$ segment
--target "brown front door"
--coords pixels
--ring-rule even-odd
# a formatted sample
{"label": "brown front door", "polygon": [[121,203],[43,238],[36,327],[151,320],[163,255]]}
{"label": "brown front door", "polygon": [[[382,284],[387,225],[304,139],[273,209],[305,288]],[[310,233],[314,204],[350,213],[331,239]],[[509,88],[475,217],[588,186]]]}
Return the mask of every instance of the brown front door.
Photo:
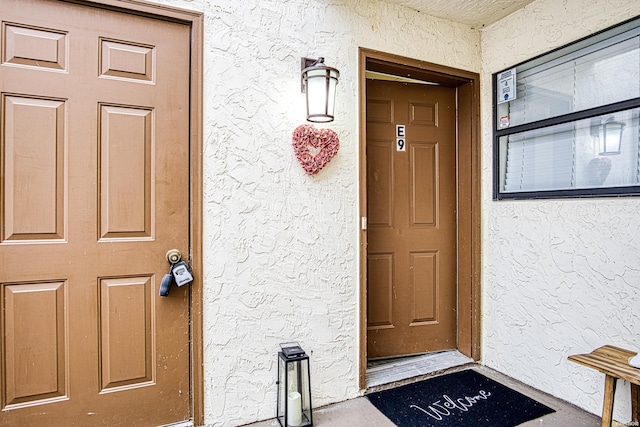
{"label": "brown front door", "polygon": [[367,188],[367,229],[368,236],[367,259],[367,344],[368,358],[388,357],[422,353],[456,348],[456,271],[456,145],[455,141],[456,93],[454,88],[420,84],[367,80],[367,126],[366,130]]}
{"label": "brown front door", "polygon": [[2,0],[1,18],[0,111],[0,324],[2,340],[0,350],[0,426],[108,426],[124,425],[153,426],[190,419],[189,286],[172,288],[168,297],[159,297],[159,283],[169,267],[164,254],[172,247],[189,254],[189,59],[190,31],[186,25],[66,2],[30,0]]}

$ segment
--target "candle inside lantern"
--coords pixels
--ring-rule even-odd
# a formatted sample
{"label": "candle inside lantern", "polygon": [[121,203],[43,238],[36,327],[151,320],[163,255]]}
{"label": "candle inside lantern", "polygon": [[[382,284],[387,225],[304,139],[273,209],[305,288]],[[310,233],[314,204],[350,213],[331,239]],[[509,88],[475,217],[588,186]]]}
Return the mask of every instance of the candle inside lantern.
{"label": "candle inside lantern", "polygon": [[302,409],[301,394],[298,392],[290,392],[288,395],[287,418],[287,422],[289,426],[294,427],[300,426],[302,423]]}

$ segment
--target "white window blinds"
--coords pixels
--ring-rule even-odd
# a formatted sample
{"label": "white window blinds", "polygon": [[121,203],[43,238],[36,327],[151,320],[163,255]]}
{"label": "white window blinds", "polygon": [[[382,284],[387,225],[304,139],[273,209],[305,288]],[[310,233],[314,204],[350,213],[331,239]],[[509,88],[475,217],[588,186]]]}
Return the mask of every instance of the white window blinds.
{"label": "white window blinds", "polygon": [[[495,106],[498,132],[497,147],[499,154],[498,193],[534,192],[638,185],[640,164],[638,123],[640,114],[637,108],[596,115],[585,113],[583,119],[578,112],[610,106],[623,101],[640,100],[640,21],[622,31],[615,31],[613,36],[604,33],[595,38],[581,41],[578,48],[571,46],[517,67],[516,72],[517,99]],[[617,129],[622,129],[620,151],[615,153],[603,153],[601,148],[605,123],[615,123]],[[566,120],[555,119],[571,113],[579,118],[565,124]],[[519,132],[513,127],[529,124],[526,131]],[[546,120],[538,127],[536,122]]]}
{"label": "white window blinds", "polygon": [[640,97],[640,38],[639,29],[622,34],[612,39],[602,41],[577,52],[531,68],[517,71],[517,90],[518,98],[505,104],[504,114],[508,114],[511,127],[625,100]]}

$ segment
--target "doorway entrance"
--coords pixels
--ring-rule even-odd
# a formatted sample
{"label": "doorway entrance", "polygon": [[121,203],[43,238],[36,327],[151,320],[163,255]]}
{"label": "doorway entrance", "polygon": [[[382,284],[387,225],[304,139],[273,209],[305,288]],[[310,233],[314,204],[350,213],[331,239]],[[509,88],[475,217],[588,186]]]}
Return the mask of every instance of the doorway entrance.
{"label": "doorway entrance", "polygon": [[360,49],[361,112],[361,211],[362,215],[361,250],[361,345],[361,386],[365,388],[366,364],[369,359],[396,357],[453,349],[477,360],[479,356],[478,208],[479,204],[477,148],[478,78],[476,74],[368,50]]}
{"label": "doorway entrance", "polygon": [[[3,263],[0,274],[0,422],[3,426],[124,425],[160,425],[201,418],[196,372],[192,370],[194,360],[199,359],[201,334],[191,319],[200,317],[192,308],[200,298],[200,238],[193,235],[201,231],[198,192],[200,167],[191,154],[199,151],[199,108],[192,95],[201,89],[192,77],[199,48],[192,43],[197,15],[143,4],[120,10],[117,0],[105,4],[34,0],[8,0],[3,2],[0,114],[2,122],[0,137],[0,249]],[[181,288],[173,287],[168,297],[159,296],[160,282],[169,267],[165,255],[169,249],[178,249],[195,267],[196,282]]]}
{"label": "doorway entrance", "polygon": [[456,178],[455,145],[456,88],[424,84],[374,79],[371,73],[366,85],[367,95],[367,243],[367,347],[368,359],[403,356],[456,348]]}

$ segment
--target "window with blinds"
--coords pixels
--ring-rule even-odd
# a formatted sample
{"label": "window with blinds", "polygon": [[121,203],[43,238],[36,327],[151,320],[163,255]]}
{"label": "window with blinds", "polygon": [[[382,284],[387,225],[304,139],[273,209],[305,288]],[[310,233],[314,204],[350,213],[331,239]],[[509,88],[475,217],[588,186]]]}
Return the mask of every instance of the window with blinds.
{"label": "window with blinds", "polygon": [[[636,19],[494,75],[494,199],[576,197],[640,194],[640,19]],[[499,79],[503,75],[509,76],[510,81]],[[516,95],[502,98],[503,92]]]}

